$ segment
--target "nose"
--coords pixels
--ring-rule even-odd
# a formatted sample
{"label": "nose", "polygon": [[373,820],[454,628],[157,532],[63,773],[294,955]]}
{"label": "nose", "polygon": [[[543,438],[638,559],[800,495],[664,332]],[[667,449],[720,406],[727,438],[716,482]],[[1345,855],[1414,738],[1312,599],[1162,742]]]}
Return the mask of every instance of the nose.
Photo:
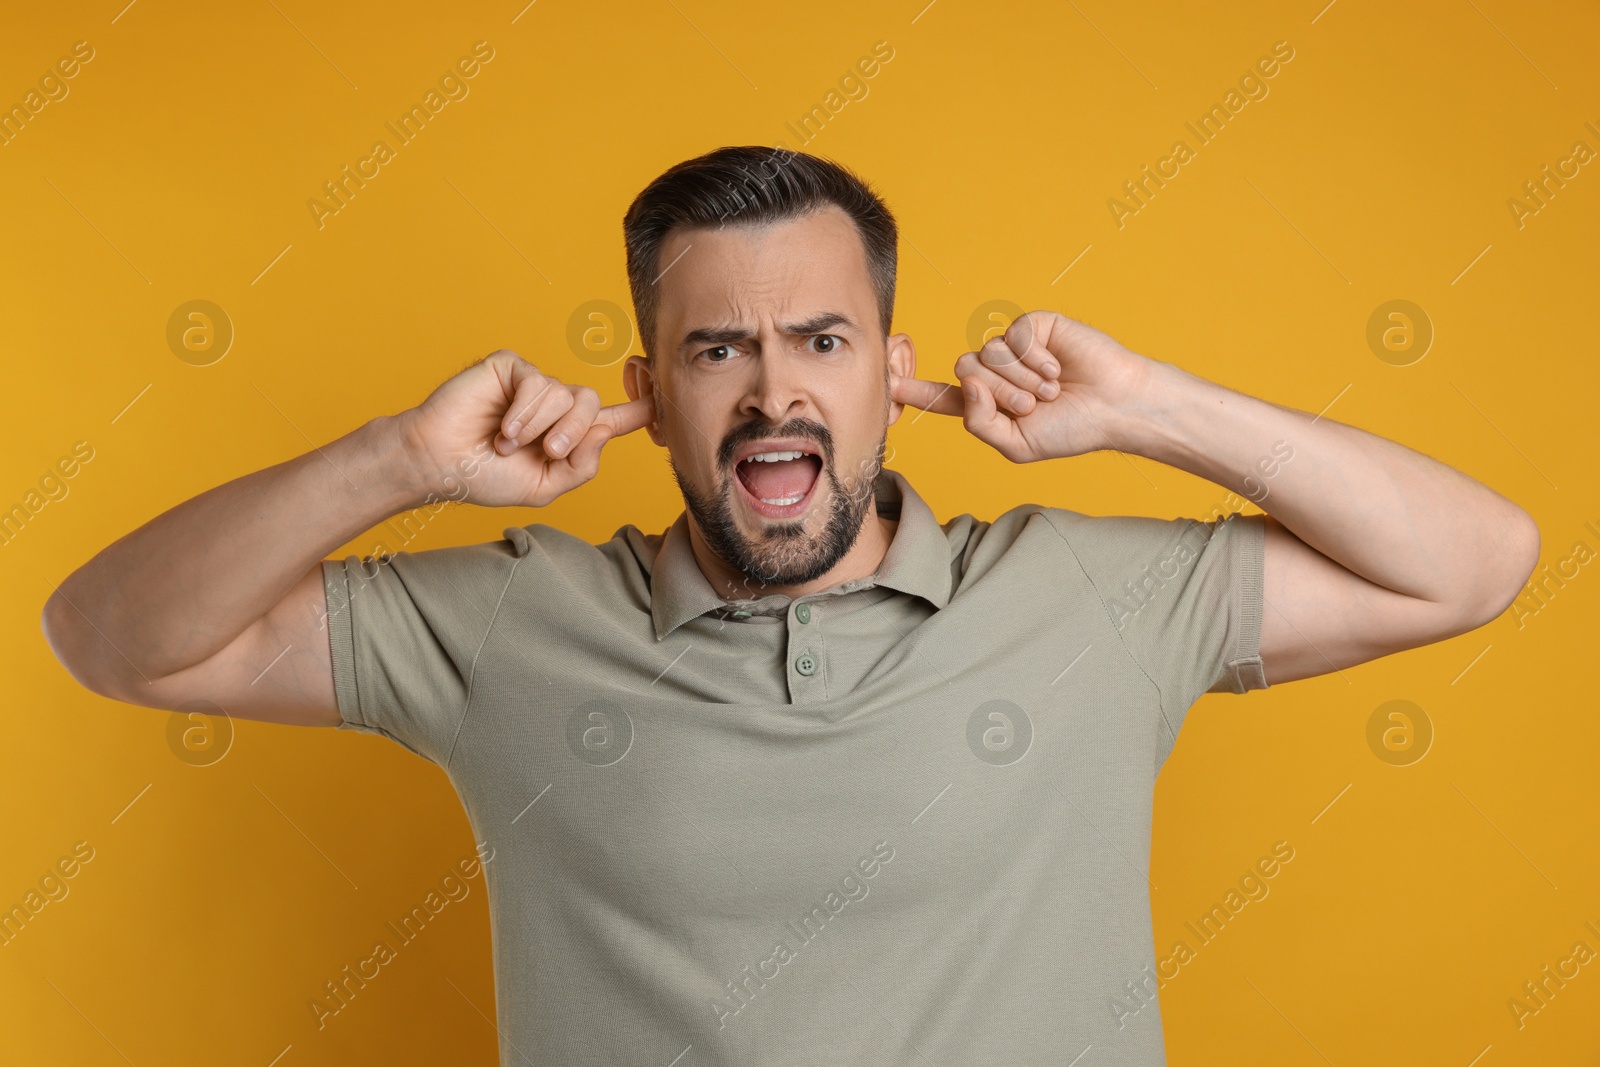
{"label": "nose", "polygon": [[762,337],[756,370],[748,391],[741,403],[741,414],[749,416],[761,415],[774,426],[791,417],[805,413],[806,396],[803,366],[786,349],[778,337]]}

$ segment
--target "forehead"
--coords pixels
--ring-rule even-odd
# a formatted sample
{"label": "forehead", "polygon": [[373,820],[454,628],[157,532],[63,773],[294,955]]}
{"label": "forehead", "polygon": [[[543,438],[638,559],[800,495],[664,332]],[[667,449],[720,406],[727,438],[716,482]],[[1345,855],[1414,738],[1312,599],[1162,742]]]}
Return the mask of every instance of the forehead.
{"label": "forehead", "polygon": [[714,324],[755,326],[754,318],[770,316],[791,319],[825,306],[846,309],[864,327],[876,321],[875,300],[863,242],[850,217],[838,206],[830,205],[809,215],[774,223],[674,230],[664,242],[660,259],[658,325],[667,348],[678,344],[687,330]]}

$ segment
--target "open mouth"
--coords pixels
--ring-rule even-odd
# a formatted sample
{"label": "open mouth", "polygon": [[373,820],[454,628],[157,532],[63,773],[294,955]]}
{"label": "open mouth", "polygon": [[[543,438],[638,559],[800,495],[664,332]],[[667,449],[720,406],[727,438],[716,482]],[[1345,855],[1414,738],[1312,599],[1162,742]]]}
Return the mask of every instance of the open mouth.
{"label": "open mouth", "polygon": [[777,519],[794,517],[804,512],[820,479],[823,459],[813,452],[790,449],[755,453],[736,464],[735,471],[742,495],[753,510],[764,516]]}

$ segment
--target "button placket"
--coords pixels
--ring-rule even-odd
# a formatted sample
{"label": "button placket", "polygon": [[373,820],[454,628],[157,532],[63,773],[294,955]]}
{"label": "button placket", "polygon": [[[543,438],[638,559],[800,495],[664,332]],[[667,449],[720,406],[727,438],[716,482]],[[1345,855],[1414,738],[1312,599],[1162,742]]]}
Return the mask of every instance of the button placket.
{"label": "button placket", "polygon": [[825,650],[822,646],[822,635],[816,626],[810,625],[816,618],[812,603],[802,601],[791,605],[788,614],[789,661],[791,669],[791,690],[793,703],[806,703],[826,699],[826,687],[823,658]]}

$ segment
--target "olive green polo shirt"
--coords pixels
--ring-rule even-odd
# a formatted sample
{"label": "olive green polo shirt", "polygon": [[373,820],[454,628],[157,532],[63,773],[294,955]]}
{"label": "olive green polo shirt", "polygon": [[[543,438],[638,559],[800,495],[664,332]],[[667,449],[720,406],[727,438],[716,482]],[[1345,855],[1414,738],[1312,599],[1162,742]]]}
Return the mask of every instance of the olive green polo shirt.
{"label": "olive green polo shirt", "polygon": [[443,767],[485,847],[502,1064],[1070,1064],[1164,1064],[1147,875],[1154,782],[1190,707],[1203,693],[1260,689],[1264,517],[1235,514],[1214,521],[1090,515],[1027,503],[986,522],[965,514],[941,524],[901,474],[885,470],[876,483],[876,508],[898,522],[878,573],[816,594],[724,600],[697,568],[684,513],[661,535],[626,526],[594,545],[543,524],[507,528],[498,542],[323,563],[341,727],[384,735]]}

